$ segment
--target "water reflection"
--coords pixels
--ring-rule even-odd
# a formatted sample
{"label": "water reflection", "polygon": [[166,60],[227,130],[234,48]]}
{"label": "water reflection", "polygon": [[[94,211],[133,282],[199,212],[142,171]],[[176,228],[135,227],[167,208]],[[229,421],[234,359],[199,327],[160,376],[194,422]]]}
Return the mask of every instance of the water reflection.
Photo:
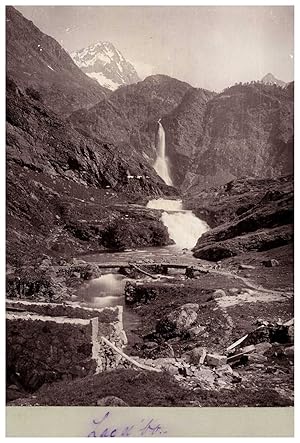
{"label": "water reflection", "polygon": [[83,304],[93,307],[103,307],[120,305],[124,305],[124,292],[125,286],[127,279],[123,276],[119,274],[115,274],[109,273],[92,280],[88,283],[82,286],[77,292],[78,298],[82,300]]}

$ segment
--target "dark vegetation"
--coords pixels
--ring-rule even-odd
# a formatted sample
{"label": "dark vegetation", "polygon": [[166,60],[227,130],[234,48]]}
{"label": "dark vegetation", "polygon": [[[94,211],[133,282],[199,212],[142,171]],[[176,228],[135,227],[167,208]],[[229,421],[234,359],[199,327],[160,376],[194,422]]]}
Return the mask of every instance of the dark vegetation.
{"label": "dark vegetation", "polygon": [[286,404],[277,392],[271,388],[267,388],[262,391],[237,387],[230,395],[224,392],[210,391],[199,388],[195,391],[191,391],[182,387],[173,377],[166,373],[151,373],[120,369],[77,380],[51,384],[51,386],[44,386],[36,393],[35,398],[16,400],[15,404],[58,406],[89,406],[96,405],[99,399],[109,396],[115,396],[120,398],[130,406],[237,406],[282,406]]}

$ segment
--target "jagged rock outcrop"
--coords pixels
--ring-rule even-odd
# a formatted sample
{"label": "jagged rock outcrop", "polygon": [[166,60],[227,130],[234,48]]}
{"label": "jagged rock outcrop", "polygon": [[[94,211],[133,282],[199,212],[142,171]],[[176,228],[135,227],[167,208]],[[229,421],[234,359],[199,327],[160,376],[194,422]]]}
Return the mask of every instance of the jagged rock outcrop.
{"label": "jagged rock outcrop", "polygon": [[225,223],[233,221],[247,212],[252,210],[260,203],[267,193],[277,195],[284,195],[292,191],[293,183],[293,176],[286,176],[270,179],[258,179],[245,177],[231,181],[222,186],[208,189],[200,189],[196,186],[191,188],[183,195],[184,207],[193,211],[197,217],[206,221],[212,229]]}
{"label": "jagged rock outcrop", "polygon": [[98,42],[88,47],[75,51],[71,55],[74,61],[80,69],[90,77],[95,79],[100,85],[111,90],[114,90],[123,85],[128,85],[140,81],[137,73],[133,65],[123,57],[119,50],[115,48],[113,44],[109,42]]}
{"label": "jagged rock outcrop", "polygon": [[70,56],[60,45],[56,40],[40,31],[36,26],[13,7],[9,6],[6,9],[6,64],[7,74],[17,83],[29,88],[33,88],[43,101],[57,113],[61,115],[68,115],[79,108],[88,107],[100,101],[109,94],[109,90],[101,86],[95,81],[86,76],[74,62]]}
{"label": "jagged rock outcrop", "polygon": [[233,210],[231,215],[228,221],[216,227],[210,231],[202,235],[193,250],[196,257],[213,261],[216,261],[250,251],[264,251],[291,243],[293,240],[293,184],[290,178],[282,182],[282,187],[278,179],[277,184],[277,189],[266,191],[262,198],[255,204],[255,200],[258,196],[254,197],[254,201],[247,210],[243,209],[239,216],[239,210]]}

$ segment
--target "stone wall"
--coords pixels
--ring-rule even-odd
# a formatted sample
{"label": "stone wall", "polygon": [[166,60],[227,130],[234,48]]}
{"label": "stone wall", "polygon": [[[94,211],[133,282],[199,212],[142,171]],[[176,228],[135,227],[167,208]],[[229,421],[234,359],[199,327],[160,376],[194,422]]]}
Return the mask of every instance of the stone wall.
{"label": "stone wall", "polygon": [[118,367],[121,362],[121,357],[104,344],[101,338],[103,336],[113,343],[119,348],[123,348],[127,341],[126,335],[123,329],[122,306],[101,309],[82,307],[76,304],[55,304],[8,300],[7,305],[7,374],[10,382],[19,382],[26,389],[34,391],[44,383],[62,379],[70,379],[87,375]]}

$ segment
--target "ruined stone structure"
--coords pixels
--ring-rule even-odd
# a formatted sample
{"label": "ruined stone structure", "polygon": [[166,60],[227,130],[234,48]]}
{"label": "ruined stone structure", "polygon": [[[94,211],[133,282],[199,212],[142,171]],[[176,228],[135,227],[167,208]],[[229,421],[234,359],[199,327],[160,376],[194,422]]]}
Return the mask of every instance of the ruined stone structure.
{"label": "ruined stone structure", "polygon": [[36,302],[7,300],[7,357],[8,377],[21,383],[24,388],[35,390],[44,383],[62,379],[71,379],[97,373],[104,370],[116,368],[120,363],[122,357],[113,351],[106,345],[101,337],[104,337],[120,349],[126,345],[127,341],[126,335],[123,329],[122,312],[122,306],[101,309],[84,307],[74,304],[40,303]]}

